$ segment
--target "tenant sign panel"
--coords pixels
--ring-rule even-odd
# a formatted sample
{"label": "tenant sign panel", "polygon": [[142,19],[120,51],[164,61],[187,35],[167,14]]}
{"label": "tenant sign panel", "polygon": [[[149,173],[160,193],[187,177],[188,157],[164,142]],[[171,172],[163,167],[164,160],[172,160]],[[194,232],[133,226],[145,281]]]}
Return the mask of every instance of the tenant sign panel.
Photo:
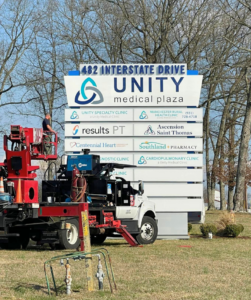
{"label": "tenant sign panel", "polygon": [[65,151],[68,152],[81,152],[83,148],[84,149],[89,149],[92,151],[90,152],[105,151],[114,152],[119,151],[117,152],[124,151],[133,151],[133,139],[131,138],[115,139],[109,138],[105,139],[95,138],[85,138],[83,139],[65,139]]}
{"label": "tenant sign panel", "polygon": [[151,136],[152,137],[140,138],[134,138],[134,151],[146,152],[147,151],[174,152],[186,152],[195,151],[195,152],[199,151],[199,152],[203,151],[203,142],[201,138],[173,138],[155,137],[155,138]]}
{"label": "tenant sign panel", "polygon": [[161,136],[165,137],[172,136],[176,136],[180,137],[185,136],[195,136],[200,137],[204,134],[203,133],[202,123],[196,124],[198,123],[194,123],[168,122],[149,122],[147,123],[143,123],[135,125],[134,126],[134,136]]}
{"label": "tenant sign panel", "polygon": [[[172,153],[162,153],[150,152],[152,153],[147,152],[149,153],[144,153],[134,154],[134,164],[140,167],[194,167],[202,167],[203,165],[203,155],[201,154],[194,154]],[[168,172],[168,170],[165,171]]]}
{"label": "tenant sign panel", "polygon": [[79,136],[83,136],[87,137],[94,136],[104,136],[102,137],[109,136],[133,136],[133,124],[127,123],[119,123],[115,122],[117,123],[92,123],[70,124],[66,124],[65,127],[65,136],[70,136],[68,137],[74,136],[78,137]]}
{"label": "tenant sign panel", "polygon": [[185,121],[202,122],[203,120],[203,109],[201,108],[147,108],[134,108],[134,121],[146,122],[155,121]]}
{"label": "tenant sign panel", "polygon": [[72,122],[86,122],[95,121],[93,122],[105,121],[109,122],[113,121],[117,122],[124,121],[133,121],[133,109],[127,108],[128,109],[122,108],[124,109],[111,108],[107,109],[103,108],[98,108],[92,107],[91,109],[87,107],[87,109],[65,109],[65,121]]}

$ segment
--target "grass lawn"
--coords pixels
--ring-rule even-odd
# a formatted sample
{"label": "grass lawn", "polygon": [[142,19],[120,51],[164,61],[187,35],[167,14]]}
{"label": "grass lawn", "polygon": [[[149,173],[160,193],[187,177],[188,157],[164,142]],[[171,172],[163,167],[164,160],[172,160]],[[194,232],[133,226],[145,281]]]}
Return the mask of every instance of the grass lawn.
{"label": "grass lawn", "polygon": [[[121,300],[128,299],[157,300],[182,299],[197,300],[208,299],[251,299],[251,281],[249,277],[251,273],[251,214],[236,214],[237,223],[242,223],[245,228],[240,238],[215,238],[211,240],[200,238],[194,238],[193,235],[200,234],[199,225],[193,225],[191,240],[184,240],[170,241],[160,240],[151,245],[140,248],[131,248],[122,240],[108,240],[103,244],[111,254],[118,290],[111,296],[106,276],[104,281],[105,289],[104,293],[99,291],[87,293],[86,286],[84,263],[71,262],[73,283],[72,284],[73,292],[71,296],[66,296],[64,283],[65,267],[59,267],[59,263],[55,263],[55,274],[58,286],[61,286],[59,296],[49,298],[44,277],[43,264],[45,260],[54,256],[68,252],[66,251],[51,251],[47,249],[36,249],[32,248],[26,251],[12,251],[0,250],[0,299],[22,299],[26,300],[37,299],[116,299]],[[219,212],[211,212],[206,215],[206,222],[212,222],[219,218]],[[190,248],[179,246],[191,246]],[[94,279],[96,284],[98,280]],[[245,236],[250,238],[242,238]]]}

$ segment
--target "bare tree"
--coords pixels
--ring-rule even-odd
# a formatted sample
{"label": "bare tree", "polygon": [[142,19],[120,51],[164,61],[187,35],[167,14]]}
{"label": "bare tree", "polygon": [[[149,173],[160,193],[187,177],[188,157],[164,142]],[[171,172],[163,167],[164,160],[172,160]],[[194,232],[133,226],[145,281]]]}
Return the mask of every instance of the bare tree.
{"label": "bare tree", "polygon": [[31,45],[34,39],[34,34],[36,30],[36,21],[38,16],[34,12],[34,4],[27,0],[4,0],[0,7],[0,30],[1,34],[0,43],[0,101],[3,95],[15,87],[19,86],[23,86],[26,82],[20,82],[19,76],[14,75],[14,71],[17,72],[17,66],[24,54]]}

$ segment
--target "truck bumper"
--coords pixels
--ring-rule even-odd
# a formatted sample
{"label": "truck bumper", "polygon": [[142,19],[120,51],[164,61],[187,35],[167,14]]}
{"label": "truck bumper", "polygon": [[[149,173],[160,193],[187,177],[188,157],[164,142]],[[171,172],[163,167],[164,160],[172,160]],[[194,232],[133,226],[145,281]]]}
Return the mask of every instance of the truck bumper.
{"label": "truck bumper", "polygon": [[136,220],[120,219],[122,225],[126,225],[127,226],[126,229],[130,234],[137,234],[139,233],[138,222],[137,220]]}

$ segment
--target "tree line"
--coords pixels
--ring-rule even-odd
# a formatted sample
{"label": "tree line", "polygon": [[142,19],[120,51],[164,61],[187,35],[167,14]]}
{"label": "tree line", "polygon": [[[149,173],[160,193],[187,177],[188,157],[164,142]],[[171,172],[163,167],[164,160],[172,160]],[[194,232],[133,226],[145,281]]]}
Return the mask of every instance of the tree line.
{"label": "tree line", "polygon": [[[250,183],[249,147],[251,118],[251,5],[248,0],[36,0],[1,0],[0,9],[0,107],[8,116],[19,113],[24,116],[35,116],[42,119],[45,112],[49,111],[52,116],[54,128],[58,131],[63,130],[63,110],[66,105],[65,91],[63,77],[69,70],[78,69],[81,63],[99,63],[103,64],[130,63],[186,63],[189,70],[198,70],[203,76],[203,85],[200,104],[204,109],[203,127],[207,184],[207,196],[210,209],[214,209],[214,198],[216,186],[220,184],[221,208],[226,210],[226,202],[229,209],[243,210],[245,189]],[[0,131],[4,131],[9,118],[2,118]]]}

